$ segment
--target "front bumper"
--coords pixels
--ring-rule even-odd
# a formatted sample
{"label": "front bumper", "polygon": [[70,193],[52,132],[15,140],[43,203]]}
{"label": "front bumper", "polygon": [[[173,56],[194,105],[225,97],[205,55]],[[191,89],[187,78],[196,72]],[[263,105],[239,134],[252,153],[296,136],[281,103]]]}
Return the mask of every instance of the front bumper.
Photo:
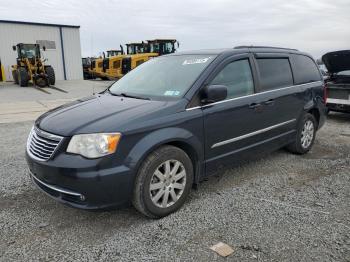
{"label": "front bumper", "polygon": [[51,197],[60,202],[76,208],[87,209],[104,209],[127,206],[131,201],[133,186],[132,172],[128,167],[124,166],[110,167],[98,165],[95,160],[84,159],[79,156],[60,155],[61,159],[58,156],[58,159],[46,161],[39,161],[32,159],[26,152],[26,158],[30,172],[30,176],[33,182],[39,189],[43,191]]}

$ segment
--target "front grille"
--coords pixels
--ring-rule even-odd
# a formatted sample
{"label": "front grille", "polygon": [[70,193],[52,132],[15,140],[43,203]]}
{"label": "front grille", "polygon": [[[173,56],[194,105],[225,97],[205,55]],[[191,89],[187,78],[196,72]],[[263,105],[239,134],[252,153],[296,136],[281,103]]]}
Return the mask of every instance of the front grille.
{"label": "front grille", "polygon": [[27,143],[27,151],[30,155],[32,157],[37,160],[42,161],[46,161],[50,159],[53,155],[58,146],[62,140],[62,137],[48,133],[39,129],[35,127],[33,127],[29,135]]}

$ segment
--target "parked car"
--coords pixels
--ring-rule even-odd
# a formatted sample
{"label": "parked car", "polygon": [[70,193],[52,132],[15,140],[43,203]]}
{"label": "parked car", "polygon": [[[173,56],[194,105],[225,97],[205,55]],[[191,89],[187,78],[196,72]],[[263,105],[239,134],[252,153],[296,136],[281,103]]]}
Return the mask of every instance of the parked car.
{"label": "parked car", "polygon": [[26,157],[33,182],[47,194],[59,201],[82,209],[95,209],[117,207],[133,204],[135,208],[145,215],[154,218],[163,217],[179,209],[184,203],[193,185],[216,172],[222,172],[222,167],[238,164],[242,161],[259,156],[286,146],[292,153],[303,154],[310,150],[314,142],[317,130],[323,125],[325,118],[324,88],[321,74],[314,60],[307,54],[291,49],[260,47],[238,47],[232,49],[184,52],[155,58],[139,66],[100,94],[75,101],[52,110],[39,117],[30,133],[27,144]]}
{"label": "parked car", "polygon": [[327,84],[327,108],[331,111],[346,112],[350,113],[350,50],[342,50],[328,53],[322,56],[322,60],[327,68],[329,75],[328,79],[326,80]]}

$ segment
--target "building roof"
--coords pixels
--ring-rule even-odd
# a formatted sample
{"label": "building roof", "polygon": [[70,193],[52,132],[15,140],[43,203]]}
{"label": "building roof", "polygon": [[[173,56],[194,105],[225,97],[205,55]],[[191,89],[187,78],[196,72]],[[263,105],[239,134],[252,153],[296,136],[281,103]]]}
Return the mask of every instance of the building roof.
{"label": "building roof", "polygon": [[18,24],[32,25],[41,26],[61,27],[77,28],[81,28],[80,27],[79,25],[70,25],[58,24],[46,23],[34,22],[22,21],[4,20],[0,20],[0,23]]}

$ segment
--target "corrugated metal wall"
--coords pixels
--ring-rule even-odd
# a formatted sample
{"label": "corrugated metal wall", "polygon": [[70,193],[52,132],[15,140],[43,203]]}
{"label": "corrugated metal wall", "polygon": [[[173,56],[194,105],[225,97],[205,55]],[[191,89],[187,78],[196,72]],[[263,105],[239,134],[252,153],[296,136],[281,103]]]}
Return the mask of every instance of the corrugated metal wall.
{"label": "corrugated metal wall", "polygon": [[[66,75],[67,79],[82,79],[83,73],[82,68],[81,51],[80,38],[79,29],[75,28],[62,27],[62,32],[64,51],[66,70]],[[79,57],[79,59],[77,59],[77,58],[77,53]]]}
{"label": "corrugated metal wall", "polygon": [[[18,43],[36,43],[36,40],[47,40],[54,41],[56,45],[56,49],[48,49],[44,52],[42,52],[42,57],[49,60],[45,63],[52,65],[55,71],[57,81],[58,80],[64,80],[64,70],[62,56],[62,50],[60,34],[60,28],[52,26],[33,25],[10,23],[0,23],[0,57],[5,69],[6,79],[12,81],[11,66],[16,63],[17,52],[12,50],[12,46]],[[68,80],[77,79],[82,79],[81,57],[79,28],[68,28],[62,27],[63,39],[65,54],[67,78]],[[68,39],[64,39],[66,34]],[[71,41],[77,41],[72,43]]]}

